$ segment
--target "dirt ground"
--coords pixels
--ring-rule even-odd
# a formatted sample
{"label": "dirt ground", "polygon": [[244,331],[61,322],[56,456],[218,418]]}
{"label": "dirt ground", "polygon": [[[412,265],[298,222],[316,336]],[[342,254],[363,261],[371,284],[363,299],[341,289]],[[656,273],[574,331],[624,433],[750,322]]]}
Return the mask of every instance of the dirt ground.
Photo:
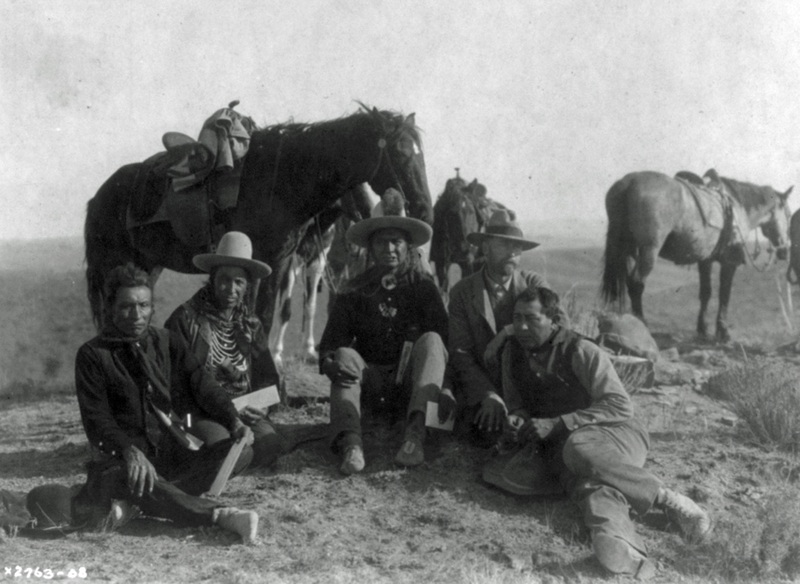
{"label": "dirt ground", "polygon": [[[451,434],[431,430],[424,466],[411,470],[398,469],[391,463],[400,440],[399,429],[376,427],[366,433],[366,469],[361,475],[344,478],[323,436],[329,408],[325,399],[307,398],[299,407],[281,407],[273,419],[287,436],[304,441],[268,471],[255,471],[232,480],[220,499],[240,507],[256,509],[261,517],[260,540],[253,546],[240,545],[234,536],[214,528],[179,529],[160,521],[139,518],[117,533],[75,533],[59,539],[7,538],[0,546],[6,580],[13,580],[16,567],[58,571],[85,568],[86,581],[109,582],[572,582],[627,581],[622,577],[608,577],[592,556],[587,533],[573,504],[567,499],[510,496],[482,482],[479,470],[493,453],[456,441]],[[753,445],[743,424],[726,407],[703,392],[707,377],[747,357],[741,346],[721,348],[661,338],[660,343],[674,346],[659,363],[655,388],[636,391],[632,399],[650,429],[652,446],[647,465],[671,487],[702,502],[719,527],[755,512],[774,481],[786,476],[796,461]],[[82,481],[87,448],[74,398],[13,406],[0,413],[0,488],[23,491],[44,483],[76,484]],[[690,552],[664,514],[655,511],[636,521],[659,569],[655,582],[710,581],[683,565]],[[295,361],[287,366],[287,383],[294,395],[325,394],[325,380],[315,373],[315,367]]]}

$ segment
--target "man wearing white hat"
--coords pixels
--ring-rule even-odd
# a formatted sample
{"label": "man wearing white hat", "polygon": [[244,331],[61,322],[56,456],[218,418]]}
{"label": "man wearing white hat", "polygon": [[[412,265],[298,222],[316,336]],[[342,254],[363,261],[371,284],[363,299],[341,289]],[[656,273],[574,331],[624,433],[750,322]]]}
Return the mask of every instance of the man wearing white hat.
{"label": "man wearing white hat", "polygon": [[[167,320],[164,326],[183,338],[195,356],[225,389],[230,398],[235,398],[259,389],[279,384],[279,377],[268,346],[268,336],[259,319],[252,313],[259,280],[268,276],[272,270],[266,263],[252,259],[252,245],[248,236],[240,232],[232,231],[223,235],[215,252],[196,255],[192,260],[198,268],[210,274],[208,282],[190,299],[177,308]],[[241,419],[252,429],[255,436],[253,466],[269,466],[281,455],[284,445],[268,417],[266,411],[248,406],[240,412]],[[192,432],[209,445],[228,439],[230,434],[225,427],[214,421],[205,412],[192,412],[194,417]]]}
{"label": "man wearing white hat", "polygon": [[488,446],[499,438],[506,416],[506,409],[502,395],[501,372],[498,360],[499,350],[506,339],[513,332],[512,322],[515,296],[528,287],[547,287],[543,278],[535,273],[519,268],[520,253],[533,249],[540,244],[525,238],[521,229],[507,210],[498,210],[492,215],[484,232],[471,233],[467,237],[468,242],[481,248],[485,261],[484,269],[458,282],[451,291],[449,306],[449,341],[450,365],[455,375],[454,381],[462,408],[462,415],[471,425],[472,436]]}
{"label": "man wearing white hat", "polygon": [[[361,433],[361,410],[379,419],[405,422],[404,440],[394,461],[403,466],[415,466],[424,462],[425,414],[427,401],[438,401],[441,391],[447,357],[445,346],[447,330],[447,314],[433,279],[419,268],[419,258],[415,248],[429,242],[432,232],[430,226],[420,220],[405,217],[403,195],[390,188],[373,211],[371,218],[353,224],[345,234],[348,241],[367,249],[372,265],[362,274],[350,280],[333,305],[320,344],[320,371],[331,379],[331,446],[342,458],[340,470],[345,474],[359,473],[365,466]],[[408,354],[406,367],[400,358]]]}

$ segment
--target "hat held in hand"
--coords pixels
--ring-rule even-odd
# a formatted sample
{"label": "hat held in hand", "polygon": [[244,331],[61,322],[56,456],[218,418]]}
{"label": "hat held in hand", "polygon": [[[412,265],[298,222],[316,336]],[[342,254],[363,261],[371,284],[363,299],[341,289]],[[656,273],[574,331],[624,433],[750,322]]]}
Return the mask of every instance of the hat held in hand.
{"label": "hat held in hand", "polygon": [[382,196],[380,201],[373,209],[370,217],[355,223],[347,230],[346,237],[348,242],[365,248],[369,247],[369,241],[372,234],[381,229],[397,229],[408,233],[411,245],[420,246],[430,241],[432,234],[432,228],[426,223],[418,219],[407,217],[405,211],[405,200],[402,193],[393,188],[389,188]]}

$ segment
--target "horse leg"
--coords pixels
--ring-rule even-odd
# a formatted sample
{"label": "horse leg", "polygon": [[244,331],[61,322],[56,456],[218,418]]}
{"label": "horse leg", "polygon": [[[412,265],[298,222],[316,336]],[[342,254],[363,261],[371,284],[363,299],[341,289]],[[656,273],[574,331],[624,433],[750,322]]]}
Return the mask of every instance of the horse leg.
{"label": "horse leg", "polygon": [[705,316],[708,305],[711,295],[711,273],[713,261],[708,259],[698,262],[698,269],[700,280],[700,288],[699,292],[700,306],[700,310],[697,321],[697,334],[699,338],[704,339],[708,338],[707,328]]}
{"label": "horse leg", "polygon": [[738,266],[737,264],[722,263],[720,269],[719,302],[718,314],[716,324],[716,338],[719,342],[726,343],[730,341],[730,337],[727,320],[727,313],[731,294],[733,278]]}
{"label": "horse leg", "polygon": [[314,362],[318,360],[314,332],[314,324],[315,320],[318,295],[318,289],[326,264],[326,250],[306,266],[306,289],[304,307],[303,325],[304,335],[304,358],[308,361]]}
{"label": "horse leg", "polygon": [[280,307],[279,316],[280,322],[273,352],[273,359],[277,366],[282,366],[282,354],[284,350],[284,344],[285,336],[291,316],[291,310],[292,294],[296,279],[296,270],[295,266],[290,266],[288,270],[284,273],[280,283],[277,298],[277,302]]}
{"label": "horse leg", "polygon": [[657,250],[655,246],[639,246],[637,257],[629,261],[627,280],[628,293],[631,301],[632,313],[644,323],[647,324],[644,316],[642,299],[645,286],[645,280],[653,268]]}

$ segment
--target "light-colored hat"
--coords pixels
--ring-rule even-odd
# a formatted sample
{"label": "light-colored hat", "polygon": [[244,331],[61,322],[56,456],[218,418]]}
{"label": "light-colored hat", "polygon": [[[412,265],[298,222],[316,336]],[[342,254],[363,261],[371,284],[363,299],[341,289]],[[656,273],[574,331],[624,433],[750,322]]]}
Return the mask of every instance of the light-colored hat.
{"label": "light-colored hat", "polygon": [[230,266],[241,267],[248,271],[253,279],[260,279],[269,276],[272,270],[266,263],[252,259],[252,243],[248,236],[241,232],[231,231],[224,234],[221,238],[215,253],[211,254],[199,254],[193,257],[193,262],[196,267],[206,272],[218,266]]}
{"label": "light-colored hat", "polygon": [[484,241],[494,238],[510,241],[520,244],[523,250],[530,250],[541,244],[525,239],[522,231],[517,222],[510,217],[509,213],[505,210],[498,210],[493,213],[488,222],[484,232],[474,232],[467,235],[466,238],[469,243],[475,245],[479,245]]}
{"label": "light-colored hat", "polygon": [[426,223],[418,219],[406,217],[403,194],[393,188],[389,188],[383,195],[380,202],[374,207],[369,218],[354,223],[346,232],[346,238],[348,242],[365,248],[369,247],[369,241],[372,234],[378,230],[393,228],[405,231],[409,236],[412,245],[420,246],[430,241],[432,234],[432,228]]}

